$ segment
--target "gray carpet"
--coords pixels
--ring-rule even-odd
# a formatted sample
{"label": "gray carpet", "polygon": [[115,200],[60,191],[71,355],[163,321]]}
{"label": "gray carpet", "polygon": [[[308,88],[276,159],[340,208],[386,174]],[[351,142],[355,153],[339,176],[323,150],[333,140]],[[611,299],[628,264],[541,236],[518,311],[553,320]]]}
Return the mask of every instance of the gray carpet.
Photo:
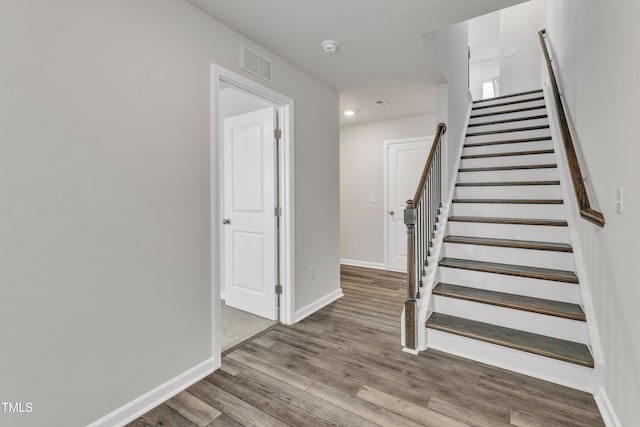
{"label": "gray carpet", "polygon": [[276,322],[230,307],[221,300],[221,348],[223,352],[228,349],[233,347],[276,324]]}

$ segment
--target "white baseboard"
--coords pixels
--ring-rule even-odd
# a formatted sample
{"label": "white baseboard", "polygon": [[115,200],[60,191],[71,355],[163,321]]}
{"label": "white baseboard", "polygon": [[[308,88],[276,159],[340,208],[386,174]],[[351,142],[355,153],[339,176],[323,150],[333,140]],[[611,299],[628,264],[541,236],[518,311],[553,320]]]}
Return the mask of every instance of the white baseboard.
{"label": "white baseboard", "polygon": [[403,352],[408,353],[414,355],[418,355],[420,351],[417,349],[410,349],[406,347],[403,347],[402,350]]}
{"label": "white baseboard", "polygon": [[362,261],[347,259],[342,259],[341,257],[340,264],[359,267],[360,267],[383,270],[387,269],[384,263],[376,263],[372,262]]}
{"label": "white baseboard", "polygon": [[599,409],[604,422],[607,427],[622,427],[622,424],[619,419],[605,389],[601,388],[594,394],[594,398]]}
{"label": "white baseboard", "polygon": [[300,321],[324,307],[330,304],[343,296],[342,288],[338,288],[338,289],[308,305],[295,312],[295,319],[294,324]]}
{"label": "white baseboard", "polygon": [[91,423],[88,427],[108,427],[123,426],[136,419],[147,412],[213,372],[215,368],[215,358],[210,358],[139,397],[99,419]]}

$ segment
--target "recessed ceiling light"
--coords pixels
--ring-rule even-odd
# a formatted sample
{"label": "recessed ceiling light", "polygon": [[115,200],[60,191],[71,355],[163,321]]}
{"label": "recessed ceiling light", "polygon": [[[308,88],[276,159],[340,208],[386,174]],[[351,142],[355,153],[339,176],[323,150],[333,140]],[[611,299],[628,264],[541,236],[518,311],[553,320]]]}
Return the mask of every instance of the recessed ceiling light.
{"label": "recessed ceiling light", "polygon": [[350,110],[346,110],[348,111],[344,111],[344,115],[350,117],[355,115],[354,111]]}

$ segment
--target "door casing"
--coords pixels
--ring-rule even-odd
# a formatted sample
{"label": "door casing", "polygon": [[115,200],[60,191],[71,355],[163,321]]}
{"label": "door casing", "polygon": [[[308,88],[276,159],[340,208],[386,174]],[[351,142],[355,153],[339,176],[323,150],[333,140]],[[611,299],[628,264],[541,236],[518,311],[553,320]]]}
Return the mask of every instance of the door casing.
{"label": "door casing", "polygon": [[223,163],[222,152],[224,143],[223,126],[220,116],[219,93],[222,82],[273,103],[279,115],[279,125],[282,132],[279,153],[279,187],[281,214],[279,234],[280,250],[279,264],[281,285],[283,289],[280,298],[280,323],[293,324],[295,311],[294,260],[294,195],[293,188],[294,166],[294,128],[294,100],[247,78],[216,64],[211,64],[211,144],[210,148],[211,176],[211,266],[212,341],[212,353],[216,361],[216,367],[220,367],[221,359],[220,334],[220,294],[223,277],[221,257],[223,249],[222,201],[223,193]]}

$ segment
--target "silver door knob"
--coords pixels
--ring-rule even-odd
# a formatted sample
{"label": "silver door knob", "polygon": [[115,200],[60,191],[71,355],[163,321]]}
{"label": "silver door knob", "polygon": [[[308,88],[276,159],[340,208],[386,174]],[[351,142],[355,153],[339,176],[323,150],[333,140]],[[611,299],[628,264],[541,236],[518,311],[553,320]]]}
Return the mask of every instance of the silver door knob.
{"label": "silver door knob", "polygon": [[222,224],[227,225],[231,223],[231,220],[229,218],[225,218],[222,220]]}

